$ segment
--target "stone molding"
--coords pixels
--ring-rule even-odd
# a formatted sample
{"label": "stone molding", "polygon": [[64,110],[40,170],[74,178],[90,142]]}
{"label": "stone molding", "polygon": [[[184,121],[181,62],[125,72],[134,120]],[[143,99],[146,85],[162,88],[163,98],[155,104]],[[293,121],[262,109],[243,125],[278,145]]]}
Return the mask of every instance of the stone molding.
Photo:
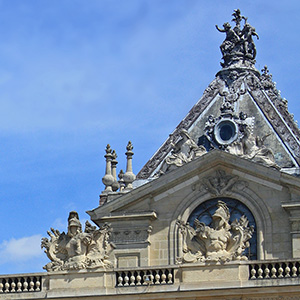
{"label": "stone molding", "polygon": [[149,225],[147,228],[135,227],[137,228],[115,229],[113,230],[110,237],[110,241],[117,245],[122,244],[126,244],[131,243],[129,244],[141,243],[145,243],[150,244],[150,240],[149,240],[151,232],[152,232],[152,226]]}

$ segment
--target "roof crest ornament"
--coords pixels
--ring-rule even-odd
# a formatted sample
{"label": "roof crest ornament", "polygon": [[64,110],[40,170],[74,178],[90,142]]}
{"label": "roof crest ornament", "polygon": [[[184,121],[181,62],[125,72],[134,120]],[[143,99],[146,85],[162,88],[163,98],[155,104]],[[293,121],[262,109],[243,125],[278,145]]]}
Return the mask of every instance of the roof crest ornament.
{"label": "roof crest ornament", "polygon": [[[246,17],[242,16],[240,10],[236,9],[232,15],[234,18],[232,19],[236,24],[234,28],[231,27],[230,23],[226,22],[223,25],[223,30],[217,24],[216,28],[219,32],[226,33],[226,36],[220,47],[223,57],[224,62],[220,64],[224,68],[237,64],[241,66],[252,67],[255,63],[256,51],[256,47],[252,37],[255,36],[259,39],[259,37],[255,30],[255,28],[248,23]],[[245,21],[243,29],[241,29],[241,22],[243,20]]]}

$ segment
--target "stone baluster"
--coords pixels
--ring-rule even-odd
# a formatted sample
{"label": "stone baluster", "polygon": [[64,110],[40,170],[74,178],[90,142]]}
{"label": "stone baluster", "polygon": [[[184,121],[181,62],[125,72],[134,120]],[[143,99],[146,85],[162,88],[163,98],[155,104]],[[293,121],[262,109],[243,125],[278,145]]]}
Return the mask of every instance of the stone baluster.
{"label": "stone baluster", "polygon": [[0,280],[0,293],[3,293],[3,288],[4,286],[2,282]]}
{"label": "stone baluster", "polygon": [[112,156],[111,149],[109,144],[107,144],[105,157],[106,159],[106,171],[104,176],[102,179],[103,184],[105,185],[105,190],[101,193],[107,193],[112,192],[112,185],[114,181],[114,178],[112,174],[111,173],[111,164]]}
{"label": "stone baluster", "polygon": [[251,279],[256,279],[256,273],[255,266],[251,265],[251,273],[250,271],[251,275]]}
{"label": "stone baluster", "polygon": [[22,292],[22,284],[20,276],[18,279],[17,277],[17,292]]}
{"label": "stone baluster", "polygon": [[256,278],[262,279],[263,278],[262,274],[263,276],[263,271],[262,266],[260,263],[258,270],[257,271],[258,277]]}
{"label": "stone baluster", "polygon": [[161,284],[166,284],[167,282],[166,281],[167,277],[166,272],[167,274],[167,270],[166,270],[162,273],[161,278]]}
{"label": "stone baluster", "polygon": [[125,183],[123,178],[124,174],[123,170],[121,169],[118,175],[119,179],[118,183],[119,183],[121,193],[123,191],[125,187]]}
{"label": "stone baluster", "polygon": [[160,285],[160,279],[161,277],[159,273],[159,270],[156,270],[156,274],[154,278],[155,280],[154,284],[158,285],[159,283]]}
{"label": "stone baluster", "polygon": [[41,286],[40,278],[37,278],[36,283],[36,287],[35,291],[40,291],[41,290],[40,286]]}
{"label": "stone baluster", "polygon": [[125,181],[126,186],[125,190],[130,190],[133,188],[132,183],[135,179],[136,177],[132,170],[132,157],[134,154],[132,151],[133,147],[131,141],[129,141],[127,147],[126,146],[127,152],[125,153],[127,157],[127,164],[126,171],[123,177],[124,183]]}
{"label": "stone baluster", "polygon": [[34,284],[33,277],[30,277],[29,287],[30,287],[29,291],[34,291]]}
{"label": "stone baluster", "polygon": [[287,262],[285,269],[284,268],[285,273],[285,277],[287,278],[291,277],[290,272],[291,270],[288,263]]}
{"label": "stone baluster", "polygon": [[271,278],[277,278],[276,274],[277,272],[277,271],[274,264],[272,264],[271,275],[272,273]]}
{"label": "stone baluster", "polygon": [[141,285],[141,282],[142,278],[140,273],[142,272],[140,271],[137,272],[136,281],[137,281],[136,285]]}
{"label": "stone baluster", "polygon": [[173,283],[173,279],[172,270],[169,270],[168,277],[168,282],[166,283],[171,284]]}
{"label": "stone baluster", "polygon": [[129,286],[129,281],[128,272],[125,272],[124,281],[124,286]]}
{"label": "stone baluster", "polygon": [[264,271],[265,275],[266,280],[267,279],[271,277],[270,276],[269,273],[270,275],[270,270],[267,264]]}
{"label": "stone baluster", "polygon": [[8,293],[9,291],[10,286],[9,282],[6,281],[5,286],[4,284],[5,288],[5,291],[3,292]]}
{"label": "stone baluster", "polygon": [[28,284],[27,279],[25,279],[23,285],[24,288],[23,291],[26,292],[28,291]]}
{"label": "stone baluster", "polygon": [[293,264],[292,271],[292,277],[297,277],[297,269],[295,261]]}
{"label": "stone baluster", "polygon": [[121,272],[118,277],[118,286],[123,286],[123,278]]}
{"label": "stone baluster", "polygon": [[114,179],[113,183],[112,184],[112,191],[115,192],[119,189],[120,186],[117,180],[116,169],[118,163],[116,159],[117,157],[117,155],[114,149],[112,152],[111,169],[112,170],[111,172]]}
{"label": "stone baluster", "polygon": [[135,279],[134,272],[131,272],[130,281],[130,286],[134,286],[135,284]]}
{"label": "stone baluster", "polygon": [[12,293],[16,292],[16,284],[13,280],[11,283],[11,291]]}
{"label": "stone baluster", "polygon": [[283,271],[284,271],[282,267],[282,265],[281,263],[278,269],[278,278],[283,278]]}

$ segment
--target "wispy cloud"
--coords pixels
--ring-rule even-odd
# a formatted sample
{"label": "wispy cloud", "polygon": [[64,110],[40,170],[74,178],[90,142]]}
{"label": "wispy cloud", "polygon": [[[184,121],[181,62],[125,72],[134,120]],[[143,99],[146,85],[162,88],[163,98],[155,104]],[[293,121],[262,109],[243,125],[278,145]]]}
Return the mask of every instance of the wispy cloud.
{"label": "wispy cloud", "polygon": [[0,264],[4,264],[10,262],[25,262],[34,258],[42,257],[44,254],[40,247],[41,239],[42,235],[34,235],[27,237],[23,237],[19,239],[12,238],[7,241],[3,241],[0,245],[0,258],[1,256]]}

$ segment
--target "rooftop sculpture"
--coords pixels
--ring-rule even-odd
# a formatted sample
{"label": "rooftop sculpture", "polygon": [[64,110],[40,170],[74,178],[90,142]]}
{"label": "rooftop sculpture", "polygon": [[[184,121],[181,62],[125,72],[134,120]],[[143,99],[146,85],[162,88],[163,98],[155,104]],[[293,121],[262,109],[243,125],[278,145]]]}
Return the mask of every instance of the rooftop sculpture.
{"label": "rooftop sculpture", "polygon": [[41,247],[45,248],[45,252],[51,261],[43,268],[49,271],[56,271],[78,269],[111,267],[112,263],[107,260],[108,251],[110,244],[108,240],[111,230],[109,224],[104,224],[100,229],[96,229],[96,227],[92,225],[86,220],[84,233],[82,230],[82,226],[79,220],[78,212],[73,211],[69,213],[68,224],[68,231],[66,235],[65,232],[60,233],[59,231],[52,228],[48,233],[50,240],[47,238],[42,238]]}
{"label": "rooftop sculpture", "polygon": [[[256,52],[256,48],[252,37],[255,36],[259,39],[259,37],[255,30],[256,29],[247,22],[247,18],[241,15],[240,9],[236,9],[232,15],[235,17],[231,20],[236,24],[234,28],[231,28],[231,25],[227,22],[223,24],[223,29],[221,29],[216,25],[217,30],[221,32],[226,34],[225,40],[223,42],[220,47],[223,57],[224,63],[221,63],[222,67],[227,67],[240,61],[241,61],[245,64],[249,64],[250,65],[255,63]],[[245,22],[243,29],[241,29],[241,21],[244,20]]]}
{"label": "rooftop sculpture", "polygon": [[220,46],[223,57],[222,69],[217,73],[215,78],[206,89],[200,99],[140,171],[137,175],[137,179],[150,180],[185,164],[214,149],[218,149],[269,167],[275,168],[290,174],[296,171],[300,164],[300,131],[297,124],[287,109],[287,100],[281,97],[280,92],[273,81],[272,76],[266,66],[259,72],[255,66],[256,48],[253,37],[259,38],[255,28],[248,23],[248,19],[242,15],[240,9],[235,9],[232,15],[235,25],[231,26],[228,22],[224,23],[222,28],[216,25],[218,31],[226,34],[225,39]]}

